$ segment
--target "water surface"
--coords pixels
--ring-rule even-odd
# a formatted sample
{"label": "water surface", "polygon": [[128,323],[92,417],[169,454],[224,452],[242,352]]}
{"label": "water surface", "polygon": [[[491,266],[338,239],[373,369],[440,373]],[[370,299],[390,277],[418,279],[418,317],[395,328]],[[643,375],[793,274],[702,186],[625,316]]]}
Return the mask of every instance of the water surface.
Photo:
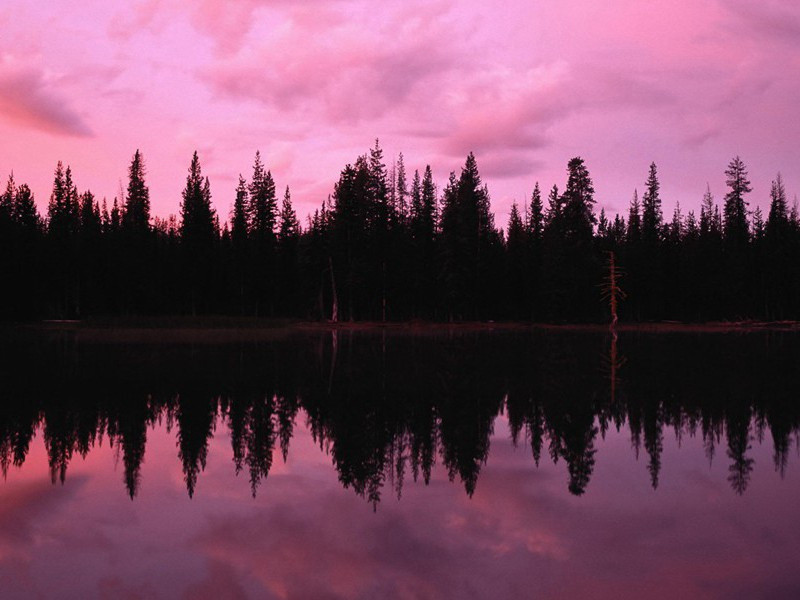
{"label": "water surface", "polygon": [[267,339],[204,336],[201,341],[115,341],[115,336],[93,336],[80,332],[13,332],[0,345],[3,388],[0,408],[0,583],[3,598],[55,597],[62,598],[277,598],[690,597],[711,598],[800,597],[800,482],[797,460],[800,335],[789,333],[622,333],[616,343],[607,335],[584,332],[279,332]]}

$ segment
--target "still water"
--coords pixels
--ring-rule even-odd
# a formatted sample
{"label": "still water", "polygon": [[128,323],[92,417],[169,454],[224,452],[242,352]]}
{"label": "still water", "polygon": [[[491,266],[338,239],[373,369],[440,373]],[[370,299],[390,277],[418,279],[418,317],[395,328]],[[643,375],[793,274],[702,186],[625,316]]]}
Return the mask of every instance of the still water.
{"label": "still water", "polygon": [[800,430],[800,335],[790,333],[621,333],[616,342],[604,333],[557,331],[441,331],[434,333],[323,331],[187,335],[14,331],[0,341],[0,597],[5,598],[677,598],[800,598],[800,468],[797,443]]}

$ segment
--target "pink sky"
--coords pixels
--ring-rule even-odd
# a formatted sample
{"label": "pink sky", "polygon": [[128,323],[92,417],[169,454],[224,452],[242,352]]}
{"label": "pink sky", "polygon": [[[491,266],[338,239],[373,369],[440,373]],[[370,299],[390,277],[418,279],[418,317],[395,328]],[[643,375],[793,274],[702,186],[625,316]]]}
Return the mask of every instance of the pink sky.
{"label": "pink sky", "polygon": [[380,138],[389,161],[403,151],[410,172],[430,162],[440,185],[474,151],[500,223],[504,226],[512,199],[526,203],[536,179],[545,190],[555,183],[563,186],[567,159],[583,155],[594,179],[598,203],[612,213],[626,208],[635,186],[641,189],[651,160],[659,165],[666,213],[679,201],[685,209],[697,208],[707,181],[719,201],[724,193],[724,167],[738,153],[749,167],[754,189],[750,204],[767,206],[769,182],[780,169],[792,196],[800,187],[796,166],[800,157],[800,6],[791,0],[680,0],[658,3],[635,0],[511,0],[502,4],[441,0],[368,2],[360,0],[197,0],[139,0],[123,3],[89,0],[54,3],[4,0],[0,13],[0,178],[13,169],[18,182],[30,182],[42,210],[49,196],[53,170],[58,159],[71,163],[78,186],[110,200],[117,194],[135,148],[145,153],[154,214],[176,213],[192,150],[198,149],[221,218],[227,217],[239,172],[248,178],[256,148],[260,150],[280,189],[289,184],[301,216],[316,207],[331,190],[341,168]]}

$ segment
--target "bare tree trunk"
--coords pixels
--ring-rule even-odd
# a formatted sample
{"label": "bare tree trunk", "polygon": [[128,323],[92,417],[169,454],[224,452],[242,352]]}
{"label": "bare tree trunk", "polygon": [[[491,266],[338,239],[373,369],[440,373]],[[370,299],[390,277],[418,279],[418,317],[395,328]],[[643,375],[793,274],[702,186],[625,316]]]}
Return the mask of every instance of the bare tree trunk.
{"label": "bare tree trunk", "polygon": [[329,255],[329,265],[331,277],[332,295],[332,301],[331,322],[336,323],[338,322],[338,299],[335,280],[334,270],[333,265],[332,259]]}
{"label": "bare tree trunk", "polygon": [[386,322],[386,264],[384,259],[382,266],[382,322]]}

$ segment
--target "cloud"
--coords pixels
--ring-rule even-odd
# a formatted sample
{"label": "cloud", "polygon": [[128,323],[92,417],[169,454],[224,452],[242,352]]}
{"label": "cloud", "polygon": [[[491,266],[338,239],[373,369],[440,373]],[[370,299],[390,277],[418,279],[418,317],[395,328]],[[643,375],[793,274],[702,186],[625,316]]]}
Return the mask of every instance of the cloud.
{"label": "cloud", "polygon": [[375,31],[342,15],[335,18],[311,21],[292,13],[268,32],[266,41],[213,64],[201,72],[201,77],[217,95],[235,100],[252,100],[278,112],[299,115],[309,120],[325,119],[326,128],[337,124],[354,125],[364,121],[384,118],[403,106],[435,106],[442,80],[459,61],[447,44],[422,25],[407,26],[414,30],[388,39],[385,31]]}
{"label": "cloud", "polygon": [[23,66],[8,56],[4,56],[0,62],[0,112],[5,120],[23,127],[37,129],[51,134],[80,137],[90,137],[94,134],[83,119],[69,107],[68,102],[48,80],[40,69]]}
{"label": "cloud", "polygon": [[755,35],[773,41],[791,42],[794,46],[800,44],[800,14],[797,3],[792,0],[766,0],[756,3],[749,2],[745,0],[728,0],[720,4],[738,19],[741,27]]}

